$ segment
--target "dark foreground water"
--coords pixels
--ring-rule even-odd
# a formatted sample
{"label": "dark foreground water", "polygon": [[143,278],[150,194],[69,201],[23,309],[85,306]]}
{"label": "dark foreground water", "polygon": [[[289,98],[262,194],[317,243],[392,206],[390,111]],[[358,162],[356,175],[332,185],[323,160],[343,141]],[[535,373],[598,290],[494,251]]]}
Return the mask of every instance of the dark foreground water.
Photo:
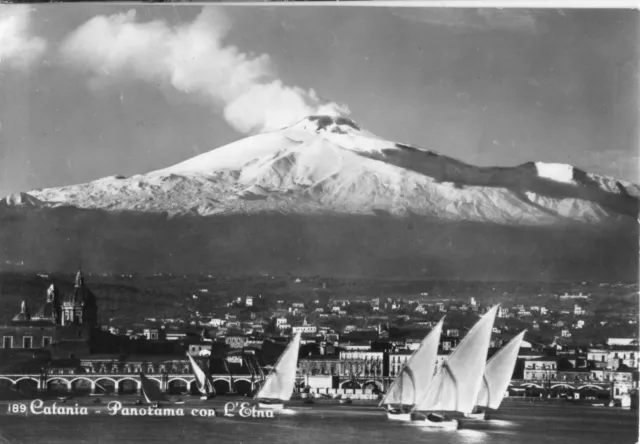
{"label": "dark foreground water", "polygon": [[[110,416],[105,404],[98,406],[87,400],[69,400],[65,406],[84,405],[90,410],[88,416],[53,416],[7,413],[13,401],[0,401],[0,444],[28,444],[89,443],[93,444],[128,443],[315,443],[331,444],[346,443],[380,444],[385,443],[413,443],[424,442],[438,444],[478,443],[505,444],[509,443],[534,444],[542,443],[583,444],[607,443],[630,444],[638,443],[638,411],[564,404],[505,402],[499,412],[494,413],[492,420],[482,423],[461,421],[461,429],[454,431],[442,431],[389,421],[382,411],[373,406],[351,405],[294,404],[283,413],[273,418],[211,417],[195,417],[190,414],[193,408],[214,408],[221,413],[227,400],[219,398],[212,401],[187,400],[186,404],[170,407],[183,409],[185,417],[144,417]],[[125,407],[132,407],[133,400],[119,398]],[[44,406],[51,406],[54,401],[45,401]],[[30,401],[19,401],[27,406]]]}

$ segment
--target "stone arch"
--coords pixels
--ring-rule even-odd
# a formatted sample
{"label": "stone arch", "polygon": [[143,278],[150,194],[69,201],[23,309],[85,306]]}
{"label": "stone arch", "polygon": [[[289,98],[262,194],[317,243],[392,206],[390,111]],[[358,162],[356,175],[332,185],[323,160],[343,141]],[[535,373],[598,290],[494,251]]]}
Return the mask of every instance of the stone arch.
{"label": "stone arch", "polygon": [[[23,380],[32,380],[38,383],[38,379],[31,377],[23,377],[19,378],[14,381],[12,381],[16,384]],[[55,379],[59,379],[61,378],[57,378]]]}
{"label": "stone arch", "polygon": [[12,379],[8,377],[0,376],[0,380],[5,380],[9,382],[11,386],[12,385],[18,383]]}
{"label": "stone arch", "polygon": [[228,379],[222,378],[217,378],[212,381],[215,390],[217,394],[222,394],[226,393],[230,391],[230,385]]}
{"label": "stone arch", "polygon": [[579,390],[588,389],[601,390],[605,390],[600,386],[593,384],[586,384],[584,385],[576,388]]}
{"label": "stone arch", "polygon": [[130,377],[125,377],[120,379],[116,382],[116,391],[121,393],[126,392],[123,382],[128,381],[132,381],[134,384],[133,392],[140,390],[141,386],[141,380]]}
{"label": "stone arch", "polygon": [[[77,377],[69,380],[68,385],[69,389],[71,390],[83,392],[91,392],[95,386],[94,381],[86,377]],[[80,381],[85,381],[89,384],[79,384],[75,385],[73,384]]]}
{"label": "stone arch", "polygon": [[[117,390],[117,383],[114,379],[107,377],[101,377],[94,380],[94,389],[96,392],[107,393],[105,394],[116,392]],[[101,381],[108,381],[112,383],[111,385],[107,384],[100,384]]]}
{"label": "stone arch", "polygon": [[180,381],[184,382],[187,386],[192,382],[194,381],[194,379],[190,379],[188,380],[184,378],[177,377],[173,377],[166,382],[170,383],[176,381]]}
{"label": "stone arch", "polygon": [[157,383],[158,388],[161,388],[162,386],[162,381],[160,379],[153,377],[147,377],[148,380],[153,381],[156,383]]}
{"label": "stone arch", "polygon": [[383,388],[382,384],[378,381],[374,380],[367,380],[362,386],[363,389],[382,390]]}
{"label": "stone arch", "polygon": [[558,384],[556,384],[550,387],[550,389],[563,388],[569,389],[572,390],[574,389],[574,387],[568,384],[560,383]]}
{"label": "stone arch", "polygon": [[544,387],[540,385],[535,383],[526,383],[521,385],[524,387],[531,388],[533,387],[541,389]]}
{"label": "stone arch", "polygon": [[167,391],[172,394],[180,394],[184,392],[190,393],[190,381],[183,378],[174,377],[167,381]]}
{"label": "stone arch", "polygon": [[95,384],[96,383],[100,381],[105,380],[111,381],[114,385],[118,383],[117,382],[115,379],[108,377],[100,377],[94,380]]}
{"label": "stone arch", "polygon": [[[79,380],[85,380],[92,384],[93,384],[94,381],[92,379],[85,377],[76,377],[76,378],[69,380],[69,384],[73,384],[75,382]],[[104,379],[106,378],[101,378]]]}
{"label": "stone arch", "polygon": [[352,380],[349,380],[345,381],[340,384],[340,388],[351,389],[360,389],[361,387],[361,385],[357,382]]}
{"label": "stone arch", "polygon": [[23,377],[15,380],[15,381],[10,378],[1,378],[9,382],[9,386],[13,385],[16,389],[20,389],[21,387],[25,388],[25,385],[31,389],[37,389],[39,385],[39,381],[37,379],[30,377]]}
{"label": "stone arch", "polygon": [[247,379],[243,378],[241,379],[234,379],[234,387],[235,391],[241,394],[251,394],[253,390],[252,391],[253,387],[251,381]]}
{"label": "stone arch", "polygon": [[65,386],[67,391],[70,391],[72,387],[70,381],[63,377],[52,377],[54,378],[50,378],[47,382],[47,388],[49,389],[53,388],[52,385],[53,382],[58,381],[62,382]]}

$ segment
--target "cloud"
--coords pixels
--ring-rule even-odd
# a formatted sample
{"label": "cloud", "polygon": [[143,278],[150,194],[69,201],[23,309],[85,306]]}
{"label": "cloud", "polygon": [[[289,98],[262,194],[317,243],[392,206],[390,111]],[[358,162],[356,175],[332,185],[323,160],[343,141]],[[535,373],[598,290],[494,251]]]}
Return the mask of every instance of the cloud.
{"label": "cloud", "polygon": [[61,53],[71,65],[90,72],[94,76],[91,83],[95,85],[132,78],[164,86],[168,85],[178,91],[196,96],[219,108],[229,124],[239,132],[250,133],[279,129],[312,114],[348,115],[349,111],[346,106],[321,100],[314,91],[286,85],[278,78],[276,68],[268,54],[256,55],[243,53],[237,47],[223,43],[232,25],[228,17],[218,8],[208,7],[191,23],[173,27],[163,21],[137,22],[135,11],[107,16],[95,16],[70,34],[61,45]]}
{"label": "cloud", "polygon": [[30,15],[32,10],[24,5],[0,5],[0,66],[6,64],[17,69],[26,69],[46,51],[47,42],[42,38],[29,35]]}
{"label": "cloud", "polygon": [[418,9],[399,9],[393,14],[404,19],[436,26],[445,26],[456,32],[503,30],[531,33],[535,33],[538,29],[538,24],[535,13],[531,10],[519,9],[503,9],[491,8],[475,9],[437,8],[422,8]]}

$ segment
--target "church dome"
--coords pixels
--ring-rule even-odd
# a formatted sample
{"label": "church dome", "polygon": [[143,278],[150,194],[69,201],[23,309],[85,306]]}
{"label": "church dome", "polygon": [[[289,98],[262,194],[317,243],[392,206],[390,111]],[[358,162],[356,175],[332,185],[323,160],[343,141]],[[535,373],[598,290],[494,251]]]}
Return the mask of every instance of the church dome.
{"label": "church dome", "polygon": [[73,290],[65,296],[63,300],[63,304],[68,305],[85,305],[85,303],[89,302],[93,299],[93,295],[89,289],[85,286],[84,275],[82,271],[78,270],[75,280],[75,284]]}
{"label": "church dome", "polygon": [[31,318],[27,304],[25,300],[23,300],[21,304],[21,308],[19,313],[14,316],[12,320],[15,322],[25,322],[30,321]]}

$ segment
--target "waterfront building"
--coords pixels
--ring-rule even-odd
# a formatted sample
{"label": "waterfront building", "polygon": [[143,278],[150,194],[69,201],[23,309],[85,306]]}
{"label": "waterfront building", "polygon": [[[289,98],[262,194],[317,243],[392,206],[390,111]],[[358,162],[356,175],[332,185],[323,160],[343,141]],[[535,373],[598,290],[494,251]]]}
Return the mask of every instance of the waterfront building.
{"label": "waterfront building", "polygon": [[558,380],[558,367],[565,368],[572,368],[572,367],[568,360],[564,357],[545,356],[536,358],[526,360],[524,364],[524,380]]}

